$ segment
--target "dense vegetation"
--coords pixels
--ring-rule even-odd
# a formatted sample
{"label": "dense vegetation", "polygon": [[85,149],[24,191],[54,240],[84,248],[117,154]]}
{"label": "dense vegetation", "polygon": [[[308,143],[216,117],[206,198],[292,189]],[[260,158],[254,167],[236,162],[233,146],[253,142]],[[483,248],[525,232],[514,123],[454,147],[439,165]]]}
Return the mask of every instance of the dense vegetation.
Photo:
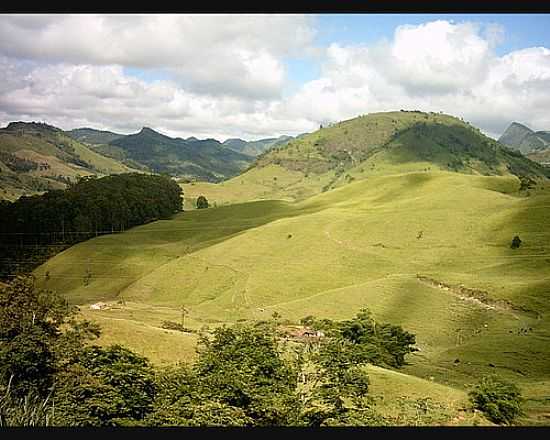
{"label": "dense vegetation", "polygon": [[108,144],[124,152],[125,158],[130,159],[145,165],[156,172],[216,182],[238,174],[252,162],[253,158],[224,147],[220,142],[214,139],[201,140],[190,138],[186,140],[179,138],[173,138],[161,134],[145,126],[139,133],[128,135],[113,140]]}
{"label": "dense vegetation", "polygon": [[363,367],[369,363],[402,365],[404,354],[413,351],[414,336],[399,327],[386,324],[376,325],[368,310],[363,310],[352,320],[342,322],[308,319],[328,329],[328,334],[321,339],[306,341],[289,340],[276,318],[251,324],[219,327],[212,331],[204,329],[199,340],[197,361],[191,364],[155,370],[145,358],[119,345],[99,347],[89,343],[101,333],[99,327],[87,321],[77,320],[76,309],[54,293],[35,288],[33,277],[19,277],[0,290],[0,407],[0,425],[115,426],[298,426],[377,425],[390,423],[373,409],[368,396],[369,378]]}
{"label": "dense vegetation", "polygon": [[35,259],[39,261],[42,256],[36,253],[65,247],[98,235],[120,232],[126,229],[162,218],[166,218],[181,210],[182,202],[182,190],[172,179],[163,176],[129,173],[98,178],[85,178],[65,190],[50,191],[42,195],[23,197],[14,202],[0,201],[0,228],[1,244],[0,275],[6,276],[15,272],[19,269],[28,270],[30,267],[18,267],[18,262],[25,262]]}
{"label": "dense vegetation", "polygon": [[209,205],[208,200],[202,195],[198,197],[196,201],[196,205],[197,209],[204,209],[209,207]]}
{"label": "dense vegetation", "polygon": [[473,390],[470,393],[470,398],[475,408],[484,412],[489,419],[499,424],[511,424],[522,412],[522,401],[521,392],[516,385],[500,378],[494,375],[483,377]]}

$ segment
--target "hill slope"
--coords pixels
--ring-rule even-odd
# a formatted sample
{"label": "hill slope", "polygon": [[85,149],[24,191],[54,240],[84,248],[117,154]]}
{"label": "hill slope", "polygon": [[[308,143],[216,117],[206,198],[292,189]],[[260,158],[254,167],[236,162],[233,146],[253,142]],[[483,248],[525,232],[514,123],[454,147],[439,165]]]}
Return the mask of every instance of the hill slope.
{"label": "hill slope", "polygon": [[[118,234],[95,238],[63,251],[34,272],[42,286],[59,291],[104,327],[103,341],[121,342],[161,363],[193,359],[194,335],[164,332],[160,325],[164,319],[179,320],[182,305],[189,309],[185,324],[192,329],[242,321],[268,319],[275,311],[291,323],[309,315],[345,320],[367,306],[377,320],[396,324],[415,334],[419,352],[412,354],[400,373],[372,370],[373,394],[389,399],[383,405],[387,411],[399,411],[395,396],[432,396],[436,406],[445,409],[441,423],[454,424],[468,390],[482,375],[495,373],[518,384],[527,399],[525,424],[548,424],[550,373],[550,279],[547,272],[550,253],[550,185],[542,167],[481,134],[478,130],[449,115],[391,111],[345,121],[294,140],[261,156],[250,170],[219,185],[200,183],[184,185],[186,199],[203,191],[218,208],[193,210]],[[91,310],[88,304],[107,300],[113,307],[98,311]],[[509,245],[515,234],[521,236],[522,246],[514,250]],[[525,192],[526,179],[537,183]],[[115,304],[123,298],[127,305]]]}
{"label": "hill slope", "polygon": [[399,112],[374,113],[338,123],[292,140],[286,144],[272,149],[258,157],[253,167],[241,175],[215,186],[200,183],[186,188],[189,198],[202,194],[219,205],[244,200],[277,198],[291,200],[302,200],[325,191],[345,185],[353,181],[394,173],[410,172],[449,171],[478,175],[514,175],[520,177],[527,187],[549,175],[549,170],[484,135],[476,128],[452,116],[443,114],[399,111]]}
{"label": "hill slope", "polygon": [[127,158],[145,165],[155,172],[162,172],[184,177],[201,179],[215,182],[236,175],[248,166],[253,161],[252,157],[223,147],[221,143],[214,139],[198,140],[191,138],[185,140],[180,138],[172,138],[161,134],[145,126],[140,132],[113,140],[108,144],[123,151]]}
{"label": "hill slope", "polygon": [[[416,334],[420,352],[411,356],[403,373],[465,391],[483,374],[494,372],[518,383],[527,397],[532,422],[543,423],[536,417],[549,409],[544,392],[550,381],[549,352],[550,324],[550,281],[547,275],[550,236],[549,221],[550,189],[540,186],[528,197],[519,195],[520,180],[514,176],[483,176],[441,171],[372,176],[298,203],[259,201],[188,212],[119,234],[99,237],[77,245],[54,257],[35,272],[45,286],[59,291],[106,327],[106,336],[161,360],[176,360],[170,351],[160,353],[155,343],[162,320],[170,316],[176,321],[182,304],[191,311],[185,321],[192,328],[268,317],[275,311],[294,322],[308,315],[338,319],[348,319],[364,306],[370,307],[378,320],[399,324]],[[123,297],[129,306],[95,313],[84,305],[99,301],[115,301]],[[510,249],[511,238],[518,233],[524,242],[519,250]],[[92,274],[88,286],[83,282],[87,270]],[[179,358],[190,356],[178,351]],[[142,336],[134,337],[138,327]]]}
{"label": "hill slope", "polygon": [[106,157],[91,149],[87,146],[69,137],[61,130],[55,127],[39,123],[14,122],[9,124],[6,128],[0,129],[0,179],[2,191],[0,197],[11,200],[15,199],[24,194],[32,194],[51,189],[60,189],[65,187],[68,182],[73,181],[81,176],[114,174],[134,171],[129,167],[112,158]]}

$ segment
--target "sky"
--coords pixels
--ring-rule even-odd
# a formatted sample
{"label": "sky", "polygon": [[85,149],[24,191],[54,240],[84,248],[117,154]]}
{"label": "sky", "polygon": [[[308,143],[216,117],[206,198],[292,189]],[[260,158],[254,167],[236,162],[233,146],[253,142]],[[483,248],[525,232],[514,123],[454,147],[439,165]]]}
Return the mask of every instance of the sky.
{"label": "sky", "polygon": [[550,14],[221,14],[66,14],[4,14],[0,16],[0,124],[2,128],[12,121],[42,121],[66,130],[85,126],[125,134],[138,132],[145,125],[169,136],[226,139],[236,137],[249,140],[315,131],[321,125],[375,112],[398,110],[442,111],[468,121],[496,139],[513,120],[537,130],[550,130]]}

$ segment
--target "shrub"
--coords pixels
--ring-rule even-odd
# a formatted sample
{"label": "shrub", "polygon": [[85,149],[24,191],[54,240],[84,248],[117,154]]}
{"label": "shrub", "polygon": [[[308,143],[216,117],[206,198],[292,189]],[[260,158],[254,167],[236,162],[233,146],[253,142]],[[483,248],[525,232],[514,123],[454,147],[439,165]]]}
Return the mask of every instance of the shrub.
{"label": "shrub", "polygon": [[514,249],[519,248],[522,242],[522,240],[516,234],[513,239],[511,243],[511,248]]}
{"label": "shrub", "polygon": [[183,325],[176,322],[170,321],[166,321],[166,320],[162,322],[161,327],[165,329],[173,330],[190,333],[195,333],[195,330],[189,328],[184,326]]}
{"label": "shrub", "polygon": [[202,209],[210,207],[208,201],[205,196],[202,195],[197,198],[196,205],[197,209]]}
{"label": "shrub", "polygon": [[469,394],[471,402],[475,408],[480,410],[492,421],[498,424],[511,424],[517,416],[522,413],[521,409],[522,399],[520,390],[515,384],[510,383],[493,375],[484,377]]}

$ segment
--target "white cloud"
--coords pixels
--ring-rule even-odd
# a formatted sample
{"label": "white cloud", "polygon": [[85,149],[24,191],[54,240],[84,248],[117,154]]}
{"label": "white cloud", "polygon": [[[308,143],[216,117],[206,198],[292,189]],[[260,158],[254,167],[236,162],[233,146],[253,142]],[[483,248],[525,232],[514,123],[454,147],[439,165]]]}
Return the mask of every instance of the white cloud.
{"label": "white cloud", "polygon": [[[284,57],[319,53],[312,45],[314,18],[299,16],[168,16],[5,16],[0,18],[0,123],[16,120],[43,120],[66,129],[88,126],[128,133],[149,126],[172,136],[215,137],[222,140],[228,137],[251,139],[312,131],[321,123],[346,119],[370,112],[409,109],[446,112],[468,120],[492,136],[498,137],[511,121],[520,121],[536,129],[550,129],[550,49],[542,47],[528,48],[497,56],[494,49],[505,36],[501,27],[439,20],[418,25],[398,27],[391,39],[372,44],[343,45],[335,42],[323,50],[320,76],[304,84],[288,97],[280,95],[286,78]],[[125,67],[164,70],[167,79],[151,81],[131,76]]]}
{"label": "white cloud", "polygon": [[184,86],[192,87],[197,91],[217,94],[240,95],[257,99],[269,99],[280,95],[283,86],[284,70],[280,57],[300,53],[310,45],[314,34],[312,18],[304,15],[217,15],[213,14],[193,15],[96,15],[79,15],[3,16],[0,21],[0,52],[9,57],[21,59],[25,58],[51,63],[102,65],[118,65],[141,68],[161,68],[174,73]]}
{"label": "white cloud", "polygon": [[371,112],[405,109],[419,109],[425,111],[441,111],[464,118],[494,137],[498,137],[511,121],[521,121],[537,129],[550,129],[550,50],[542,47],[515,51],[500,57],[495,54],[494,48],[504,37],[502,28],[494,25],[482,26],[472,23],[454,23],[440,20],[415,26],[398,26],[392,40],[368,46],[331,44],[326,51],[326,58],[321,77],[306,84],[282,106],[287,113],[295,115],[302,114],[315,121],[340,120]]}

